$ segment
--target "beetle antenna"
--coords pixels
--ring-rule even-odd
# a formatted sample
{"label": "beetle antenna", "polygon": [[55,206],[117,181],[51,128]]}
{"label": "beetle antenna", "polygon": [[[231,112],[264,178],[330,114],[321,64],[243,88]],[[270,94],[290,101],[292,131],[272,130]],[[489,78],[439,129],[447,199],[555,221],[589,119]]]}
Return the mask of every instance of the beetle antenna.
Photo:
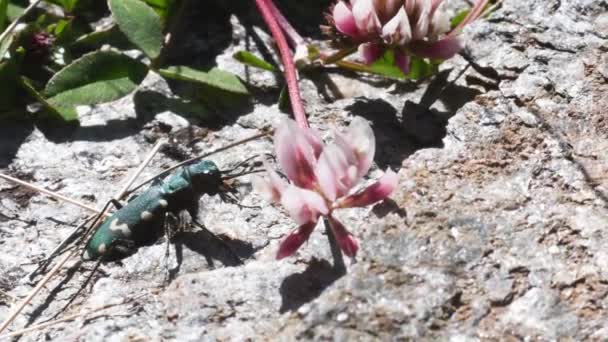
{"label": "beetle antenna", "polygon": [[131,194],[136,190],[142,187],[142,186],[168,174],[172,171],[178,168],[209,156],[229,149],[237,146],[272,134],[274,130],[270,129],[263,132],[224,146],[216,149],[212,151],[186,160],[166,169],[163,171],[148,179],[131,189],[125,192],[125,195]]}

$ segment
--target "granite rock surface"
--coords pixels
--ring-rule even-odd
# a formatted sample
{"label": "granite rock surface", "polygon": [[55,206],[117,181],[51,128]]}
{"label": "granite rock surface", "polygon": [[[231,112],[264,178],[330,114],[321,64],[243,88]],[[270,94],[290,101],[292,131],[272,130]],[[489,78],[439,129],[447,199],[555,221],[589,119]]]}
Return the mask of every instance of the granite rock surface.
{"label": "granite rock surface", "polygon": [[[355,115],[369,119],[377,135],[377,154],[369,182],[388,167],[398,172],[401,183],[390,199],[369,208],[340,211],[339,218],[358,236],[361,246],[357,260],[341,260],[331,248],[324,230],[319,228],[295,256],[278,262],[273,259],[281,239],[295,226],[281,209],[265,203],[251,188],[248,177],[239,179],[239,203],[226,203],[216,196],[203,196],[199,219],[215,236],[198,230],[175,237],[167,258],[164,240],[119,263],[104,264],[63,316],[124,302],[89,319],[80,318],[23,336],[22,341],[45,340],[121,341],[130,340],[410,340],[429,339],[464,341],[508,339],[529,340],[608,340],[608,0],[506,0],[493,14],[466,28],[467,52],[442,65],[440,74],[423,82],[396,82],[332,70],[302,74],[301,86],[311,124],[327,136],[331,129],[345,127]],[[61,128],[21,124],[0,127],[0,170],[87,203],[104,204],[140,164],[157,139],[173,135],[193,153],[201,153],[251,135],[285,117],[276,104],[281,82],[275,75],[244,67],[232,59],[232,53],[245,49],[277,60],[251,4],[228,5],[212,1],[210,7],[194,6],[187,16],[194,28],[182,36],[171,62],[203,66],[214,64],[239,75],[251,88],[254,100],[232,112],[189,112],[175,100],[174,87],[151,74],[135,95],[107,104],[80,109],[81,127]],[[15,299],[25,297],[34,285],[27,277],[33,266],[89,214],[83,210],[0,180],[0,317],[5,317]],[[10,328],[14,329],[51,319],[84,283],[94,265],[74,261],[27,308]],[[328,2],[317,1],[303,9],[289,1],[278,2],[304,34],[319,39],[319,11]],[[249,156],[273,152],[270,139],[262,139],[209,157],[225,170]],[[164,150],[143,173],[145,178],[176,162],[175,154]]]}

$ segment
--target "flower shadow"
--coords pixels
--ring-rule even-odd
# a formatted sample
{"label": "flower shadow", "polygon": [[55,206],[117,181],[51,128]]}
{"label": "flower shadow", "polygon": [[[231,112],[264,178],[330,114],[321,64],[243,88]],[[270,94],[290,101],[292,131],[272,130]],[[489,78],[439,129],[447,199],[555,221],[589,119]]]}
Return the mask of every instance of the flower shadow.
{"label": "flower shadow", "polygon": [[369,120],[373,123],[372,127],[376,140],[376,150],[375,161],[382,170],[388,167],[395,169],[399,169],[403,160],[418,150],[421,146],[409,137],[405,136],[397,113],[397,109],[390,103],[382,99],[369,99],[361,98],[351,105],[345,108],[345,110],[355,116],[360,116]]}
{"label": "flower shadow", "polygon": [[290,275],[284,279],[279,289],[282,299],[282,303],[279,310],[281,314],[290,311],[295,311],[303,305],[311,301],[320,296],[323,291],[341,277],[346,274],[344,269],[337,268],[333,266],[326,260],[322,260],[314,258],[303,272],[297,273]]}
{"label": "flower shadow", "polygon": [[285,278],[282,283],[279,291],[282,298],[281,313],[298,310],[296,309],[320,296],[324,289],[346,274],[346,268],[342,253],[329,226],[328,220],[324,217],[323,221],[326,228],[326,234],[328,238],[332,256],[334,260],[333,266],[326,260],[322,260],[313,258],[304,272],[296,273]]}
{"label": "flower shadow", "polygon": [[[383,147],[377,149],[375,162],[382,168],[390,167],[400,169],[403,161],[412,154],[421,149],[433,147],[443,147],[443,140],[447,134],[447,126],[449,119],[453,116],[467,103],[474,100],[481,92],[477,89],[455,84],[455,80],[448,80],[452,70],[446,70],[436,75],[427,86],[422,96],[416,101],[406,100],[400,114],[393,104],[385,100],[379,99],[368,100],[362,98],[345,109],[354,115],[361,116],[373,122],[373,129],[377,139],[376,144]],[[441,104],[442,111],[433,107],[437,102]],[[462,73],[455,78],[461,77]]]}

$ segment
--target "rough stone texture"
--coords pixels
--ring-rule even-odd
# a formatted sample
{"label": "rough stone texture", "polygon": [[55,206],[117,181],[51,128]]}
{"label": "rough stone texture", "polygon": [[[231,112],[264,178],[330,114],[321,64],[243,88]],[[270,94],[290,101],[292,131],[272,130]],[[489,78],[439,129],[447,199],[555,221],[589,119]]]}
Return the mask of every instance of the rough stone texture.
{"label": "rough stone texture", "polygon": [[[371,208],[343,211],[338,215],[362,242],[357,262],[336,262],[321,228],[296,256],[277,263],[273,258],[280,240],[294,225],[280,209],[263,203],[241,178],[241,204],[263,208],[240,207],[205,195],[200,218],[218,238],[195,232],[177,239],[184,247],[180,269],[172,248],[167,261],[164,243],[144,248],[121,264],[107,264],[68,311],[76,312],[134,297],[134,302],[108,310],[106,315],[90,320],[79,319],[28,335],[22,340],[62,339],[95,341],[140,339],[217,340],[288,340],[299,339],[368,340],[435,339],[461,341],[495,339],[608,339],[608,116],[608,1],[598,0],[540,1],[506,0],[498,11],[466,29],[468,58],[457,57],[442,66],[442,72],[430,81],[397,83],[339,72],[305,74],[301,83],[311,123],[325,134],[332,127],[343,127],[357,114],[372,121],[378,140],[377,166],[370,179],[388,167],[399,170],[400,186],[390,199]],[[82,126],[72,130],[22,124],[0,128],[0,165],[3,171],[83,201],[101,203],[114,195],[123,179],[142,161],[159,132],[198,124],[204,129],[192,129],[198,152],[225,145],[277,121],[283,116],[274,103],[279,90],[275,76],[245,68],[231,59],[232,52],[245,48],[268,56],[268,48],[258,44],[268,39],[251,7],[239,4],[235,17],[219,6],[190,11],[197,24],[207,18],[209,23],[181,38],[183,56],[172,56],[173,60],[196,65],[215,63],[248,81],[257,101],[237,113],[223,114],[223,121],[177,116],[182,113],[167,84],[152,75],[137,95],[110,104],[82,109]],[[1,181],[0,186],[0,291],[21,298],[33,287],[25,278],[35,262],[51,250],[85,215],[84,211]],[[55,279],[17,321],[13,328],[51,318],[83,283],[93,265],[86,264]],[[271,152],[271,141],[256,141],[212,157],[225,170],[252,154]],[[304,11],[285,0],[300,29],[314,37],[319,12]],[[147,176],[175,162],[161,154],[145,172]],[[10,297],[0,296],[0,318],[9,311]],[[236,252],[243,264],[230,257],[218,236]]]}

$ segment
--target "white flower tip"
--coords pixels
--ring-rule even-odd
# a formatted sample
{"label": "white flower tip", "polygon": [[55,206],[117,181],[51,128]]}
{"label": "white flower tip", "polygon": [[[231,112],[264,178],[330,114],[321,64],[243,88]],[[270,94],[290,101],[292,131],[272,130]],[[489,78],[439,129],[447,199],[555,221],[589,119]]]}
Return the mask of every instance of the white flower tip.
{"label": "white flower tip", "polygon": [[381,31],[381,24],[377,14],[372,0],[357,0],[353,5],[352,12],[357,28],[366,35],[376,34]]}
{"label": "white flower tip", "polygon": [[411,40],[412,34],[409,19],[405,10],[406,9],[402,7],[397,13],[382,29],[382,36],[384,40],[387,44],[396,44],[401,45],[405,44]]}
{"label": "white flower tip", "polygon": [[316,192],[309,190],[300,188],[296,186],[290,185],[283,193],[281,197],[281,203],[290,214],[290,215],[298,225],[302,225],[317,221],[320,215],[325,215],[330,211],[324,199]]}

